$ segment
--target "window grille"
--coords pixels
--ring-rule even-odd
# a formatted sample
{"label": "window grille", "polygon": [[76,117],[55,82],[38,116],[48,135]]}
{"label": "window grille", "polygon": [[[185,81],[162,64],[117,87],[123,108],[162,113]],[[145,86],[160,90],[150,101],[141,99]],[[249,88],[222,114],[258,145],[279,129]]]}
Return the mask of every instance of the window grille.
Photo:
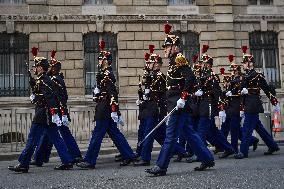
{"label": "window grille", "polygon": [[98,56],[100,51],[99,46],[99,41],[103,39],[106,43],[105,50],[110,51],[113,57],[112,68],[117,80],[118,80],[117,67],[117,36],[116,34],[108,33],[99,33],[93,32],[95,33],[89,33],[84,36],[84,48],[85,70],[85,94],[88,95],[92,94],[92,90],[93,88],[96,84],[96,74],[98,70],[97,66],[98,64]]}
{"label": "window grille", "polygon": [[168,0],[168,5],[190,5],[194,4],[195,0]]}
{"label": "window grille", "polygon": [[180,49],[188,60],[190,64],[192,61],[193,56],[197,54],[199,55],[200,44],[199,41],[199,35],[193,32],[189,31],[184,33],[182,32],[173,32],[180,37],[181,42]]}
{"label": "window grille", "polygon": [[269,31],[265,32],[256,31],[249,34],[249,41],[251,52],[253,55],[255,59],[255,68],[264,73],[265,76],[268,82],[273,85],[277,88],[280,88],[281,86],[279,71],[279,62],[278,57],[279,59],[278,38],[277,34],[278,33]]}
{"label": "window grille", "polygon": [[85,4],[98,5],[106,5],[113,4],[113,0],[85,0]]}
{"label": "window grille", "polygon": [[29,40],[27,35],[23,34],[6,34],[2,33],[0,36],[0,96],[29,96],[29,87],[27,69],[25,62],[29,60]]}

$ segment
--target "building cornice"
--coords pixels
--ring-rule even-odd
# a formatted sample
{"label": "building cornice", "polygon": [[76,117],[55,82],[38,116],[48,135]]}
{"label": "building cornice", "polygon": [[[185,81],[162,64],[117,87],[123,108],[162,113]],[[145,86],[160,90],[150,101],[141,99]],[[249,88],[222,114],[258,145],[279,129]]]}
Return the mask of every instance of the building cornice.
{"label": "building cornice", "polygon": [[234,15],[234,22],[259,22],[261,20],[265,20],[269,22],[284,22],[284,15]]}
{"label": "building cornice", "polygon": [[181,20],[190,21],[197,21],[214,22],[214,15],[158,15],[50,15],[35,14],[31,15],[0,15],[0,22],[12,21],[17,22],[94,22],[98,21],[111,22],[141,22],[148,21],[158,22],[173,21],[183,21]]}

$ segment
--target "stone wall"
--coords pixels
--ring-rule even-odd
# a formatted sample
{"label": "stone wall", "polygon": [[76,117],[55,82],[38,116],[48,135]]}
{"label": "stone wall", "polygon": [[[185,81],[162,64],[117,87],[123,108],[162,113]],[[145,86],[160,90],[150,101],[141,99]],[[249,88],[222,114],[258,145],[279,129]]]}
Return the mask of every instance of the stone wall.
{"label": "stone wall", "polygon": [[[112,6],[98,6],[86,5],[83,0],[27,0],[25,5],[0,5],[0,32],[21,32],[29,35],[30,43],[30,48],[34,46],[39,47],[40,55],[49,57],[51,50],[57,50],[57,58],[63,62],[63,71],[70,96],[75,97],[81,97],[80,100],[84,101],[84,68],[83,35],[89,32],[109,32],[116,33],[118,37],[118,70],[120,95],[124,97],[129,96],[136,98],[138,79],[138,75],[142,75],[142,69],[144,65],[144,54],[148,49],[148,44],[155,44],[156,52],[163,55],[162,45],[164,36],[163,26],[166,21],[173,25],[173,29],[183,32],[192,31],[200,34],[200,45],[210,44],[209,54],[214,57],[215,66],[221,66],[227,65],[227,54],[236,54],[238,63],[242,57],[240,45],[248,45],[249,32],[257,30],[271,30],[279,33],[279,39],[281,78],[284,73],[284,18],[283,14],[284,4],[282,0],[274,0],[274,6],[267,7],[278,11],[267,14],[268,9],[255,6],[247,6],[247,1],[243,0],[197,0],[194,5],[186,6],[167,6],[167,0],[115,0]],[[168,62],[164,59],[165,64],[163,69],[164,73]],[[282,95],[283,88],[279,91]],[[32,60],[32,54],[29,59]]]}

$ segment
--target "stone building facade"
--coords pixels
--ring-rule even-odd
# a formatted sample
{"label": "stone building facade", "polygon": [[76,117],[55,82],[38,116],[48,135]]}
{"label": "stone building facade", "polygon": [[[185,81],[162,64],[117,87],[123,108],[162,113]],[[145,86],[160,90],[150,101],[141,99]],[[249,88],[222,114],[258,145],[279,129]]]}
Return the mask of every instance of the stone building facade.
{"label": "stone building facade", "polygon": [[[52,50],[57,50],[57,57],[62,63],[65,79],[72,102],[76,104],[84,104],[91,101],[90,88],[86,85],[92,85],[96,62],[95,59],[98,48],[97,41],[102,38],[107,41],[110,49],[115,55],[115,68],[118,78],[118,83],[121,99],[124,103],[134,102],[137,97],[137,87],[139,76],[143,73],[142,69],[144,65],[144,54],[148,49],[148,44],[155,44],[156,52],[162,55],[163,51],[161,46],[164,38],[163,25],[168,21],[176,32],[183,36],[184,49],[188,52],[189,60],[192,55],[191,50],[196,51],[204,44],[210,44],[209,54],[214,57],[215,68],[218,73],[219,67],[228,65],[227,54],[235,54],[236,62],[240,62],[242,54],[239,46],[244,45],[253,46],[254,53],[263,58],[259,60],[259,68],[263,70],[268,77],[268,81],[276,85],[279,97],[283,97],[284,51],[284,0],[278,0],[139,0],[13,0],[0,0],[0,41],[1,35],[5,37],[20,34],[26,36],[29,61],[33,59],[30,49],[34,46],[39,48],[39,52],[41,56],[49,57]],[[30,102],[22,95],[0,95],[1,106],[22,105],[24,106]],[[3,56],[0,61],[2,65],[12,60],[3,58],[5,53],[0,50]],[[5,71],[4,66],[0,67],[0,77]],[[187,43],[191,36],[195,36],[195,41]],[[8,69],[6,75],[12,75],[12,69]],[[0,84],[2,89],[8,87]],[[168,61],[165,61],[164,72]],[[12,64],[20,64],[18,60]],[[9,90],[13,90],[13,86],[9,86]]]}

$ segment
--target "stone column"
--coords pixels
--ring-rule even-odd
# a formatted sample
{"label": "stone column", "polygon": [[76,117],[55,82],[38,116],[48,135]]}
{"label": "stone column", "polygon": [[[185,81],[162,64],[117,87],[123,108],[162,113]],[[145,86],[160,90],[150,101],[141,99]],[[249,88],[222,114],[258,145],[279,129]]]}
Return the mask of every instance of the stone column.
{"label": "stone column", "polygon": [[281,85],[283,90],[284,83],[283,79],[284,71],[284,24],[282,23],[280,24],[279,25],[279,36],[278,34],[279,38],[279,57],[280,73],[280,78],[282,82]]}
{"label": "stone column", "polygon": [[[232,0],[214,0],[214,9],[216,24],[216,49],[217,47],[216,53],[216,57],[214,61],[215,62],[215,66],[225,66],[226,71],[228,68],[229,63],[228,62],[228,58],[227,58],[229,54],[235,54],[234,49],[234,37],[235,39],[234,32],[233,22],[232,7]],[[219,71],[220,70],[216,71],[218,73]]]}

